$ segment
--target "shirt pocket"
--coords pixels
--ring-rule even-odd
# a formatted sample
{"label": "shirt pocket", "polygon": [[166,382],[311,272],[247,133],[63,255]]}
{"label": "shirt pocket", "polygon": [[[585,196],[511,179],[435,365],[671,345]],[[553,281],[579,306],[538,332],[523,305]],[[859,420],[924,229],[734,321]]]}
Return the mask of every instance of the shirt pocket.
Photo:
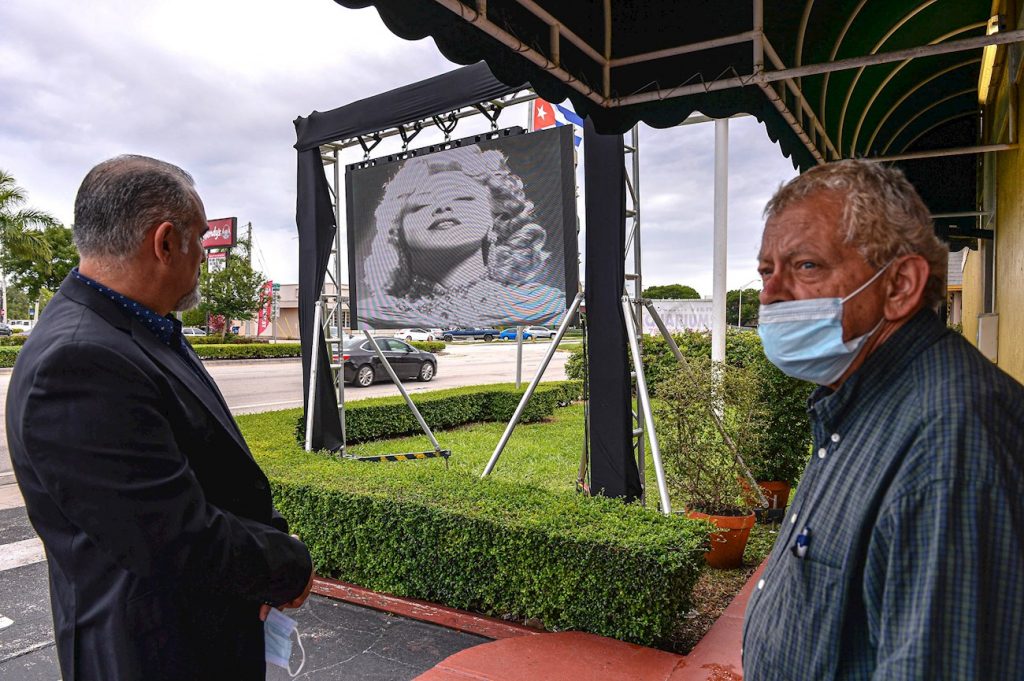
{"label": "shirt pocket", "polygon": [[744,665],[752,681],[794,679],[829,679],[836,667],[845,598],[843,569],[808,557],[800,558],[787,553],[766,578],[749,625],[744,650],[747,657]]}

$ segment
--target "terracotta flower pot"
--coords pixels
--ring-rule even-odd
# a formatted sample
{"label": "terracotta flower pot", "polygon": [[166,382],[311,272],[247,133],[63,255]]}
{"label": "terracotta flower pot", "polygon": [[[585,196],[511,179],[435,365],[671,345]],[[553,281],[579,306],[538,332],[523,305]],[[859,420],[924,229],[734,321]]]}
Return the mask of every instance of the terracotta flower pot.
{"label": "terracotta flower pot", "polygon": [[784,510],[788,504],[789,497],[791,488],[789,483],[782,481],[758,481],[758,485],[770,504],[769,509],[777,509]]}
{"label": "terracotta flower pot", "polygon": [[745,516],[720,516],[710,515],[696,511],[687,511],[687,516],[691,518],[707,520],[715,524],[721,531],[712,533],[710,537],[712,547],[705,555],[705,559],[709,566],[720,569],[728,569],[737,568],[742,565],[743,554],[748,540],[750,531],[755,522],[755,515],[751,513]]}

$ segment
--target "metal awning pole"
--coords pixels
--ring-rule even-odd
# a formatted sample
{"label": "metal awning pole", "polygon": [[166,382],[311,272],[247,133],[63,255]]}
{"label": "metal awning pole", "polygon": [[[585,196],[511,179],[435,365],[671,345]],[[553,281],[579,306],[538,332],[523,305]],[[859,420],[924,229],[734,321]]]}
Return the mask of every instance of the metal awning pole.
{"label": "metal awning pole", "polygon": [[727,234],[728,174],[728,119],[717,119],[715,123],[714,213],[713,264],[713,286],[712,341],[711,358],[713,362],[725,362],[726,306]]}

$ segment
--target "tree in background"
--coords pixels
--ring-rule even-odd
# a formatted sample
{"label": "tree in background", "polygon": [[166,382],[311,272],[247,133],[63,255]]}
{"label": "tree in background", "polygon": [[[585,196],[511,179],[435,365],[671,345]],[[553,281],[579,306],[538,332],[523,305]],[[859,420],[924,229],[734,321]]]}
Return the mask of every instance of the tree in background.
{"label": "tree in background", "polygon": [[647,288],[642,291],[642,297],[649,299],[701,299],[700,294],[693,288],[689,286],[678,284],[670,284],[672,285],[652,286]]}
{"label": "tree in background", "polygon": [[211,317],[222,317],[225,321],[220,330],[222,337],[226,335],[228,325],[231,320],[249,321],[255,317],[262,303],[262,291],[266,280],[263,273],[252,269],[249,259],[250,245],[243,239],[239,239],[237,248],[227,257],[224,269],[214,272],[209,272],[208,263],[204,267],[200,282],[202,300],[199,309],[202,313]]}
{"label": "tree in background", "polygon": [[72,230],[59,224],[50,224],[42,230],[43,239],[50,253],[50,259],[45,263],[10,250],[5,250],[0,258],[0,264],[13,285],[23,290],[33,299],[38,298],[42,290],[56,291],[64,279],[79,260],[79,255],[72,238]]}
{"label": "tree in background", "polygon": [[[22,207],[27,200],[24,190],[16,184],[13,176],[0,168],[0,254],[11,254],[34,262],[43,269],[49,269],[52,254],[43,232],[37,229],[60,225],[56,219],[44,211]],[[3,297],[6,298],[6,275],[0,271],[0,283],[3,287]]]}
{"label": "tree in background", "polygon": [[[726,309],[727,324],[738,325],[741,321],[744,326],[750,326],[755,323],[759,315],[759,290],[749,288],[743,290],[741,297],[740,290],[732,290],[727,292]],[[742,297],[742,317],[738,317],[739,305]]]}

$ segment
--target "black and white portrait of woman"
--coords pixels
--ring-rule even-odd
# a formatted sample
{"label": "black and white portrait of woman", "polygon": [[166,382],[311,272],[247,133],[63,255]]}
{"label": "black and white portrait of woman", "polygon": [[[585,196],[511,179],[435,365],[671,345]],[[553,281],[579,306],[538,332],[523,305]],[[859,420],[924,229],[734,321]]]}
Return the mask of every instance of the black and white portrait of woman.
{"label": "black and white portrait of woman", "polygon": [[558,323],[566,309],[563,208],[558,167],[537,178],[538,192],[551,207],[541,213],[526,193],[523,177],[510,169],[508,156],[502,150],[471,145],[406,159],[385,184],[373,214],[372,231],[357,242],[355,254],[357,313],[360,328],[440,327]]}

